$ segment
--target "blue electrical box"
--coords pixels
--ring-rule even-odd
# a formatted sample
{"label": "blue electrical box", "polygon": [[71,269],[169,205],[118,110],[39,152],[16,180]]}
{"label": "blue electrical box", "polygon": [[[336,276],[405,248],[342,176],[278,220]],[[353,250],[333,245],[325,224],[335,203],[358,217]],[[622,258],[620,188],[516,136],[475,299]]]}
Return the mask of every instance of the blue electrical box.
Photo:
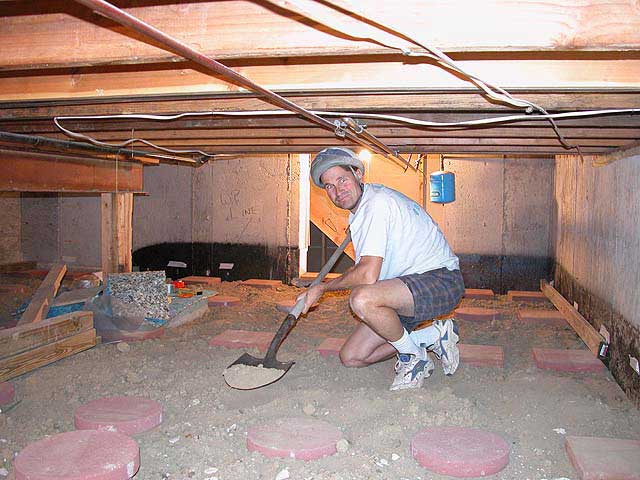
{"label": "blue electrical box", "polygon": [[441,171],[437,171],[430,174],[430,201],[436,203],[449,203],[455,201],[455,175],[453,172]]}

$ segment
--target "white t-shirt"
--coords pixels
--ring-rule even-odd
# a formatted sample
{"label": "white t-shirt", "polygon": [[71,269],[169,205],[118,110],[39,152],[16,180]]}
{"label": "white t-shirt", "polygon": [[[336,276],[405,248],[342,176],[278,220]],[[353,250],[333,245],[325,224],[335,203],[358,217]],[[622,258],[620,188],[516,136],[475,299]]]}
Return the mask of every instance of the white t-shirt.
{"label": "white t-shirt", "polygon": [[364,256],[375,256],[384,258],[378,280],[394,278],[404,275],[425,272],[445,267],[450,270],[459,270],[459,263],[439,228],[429,215],[414,201],[397,191],[378,184],[365,184],[363,194],[356,212],[349,215],[350,230],[356,255],[356,264]]}

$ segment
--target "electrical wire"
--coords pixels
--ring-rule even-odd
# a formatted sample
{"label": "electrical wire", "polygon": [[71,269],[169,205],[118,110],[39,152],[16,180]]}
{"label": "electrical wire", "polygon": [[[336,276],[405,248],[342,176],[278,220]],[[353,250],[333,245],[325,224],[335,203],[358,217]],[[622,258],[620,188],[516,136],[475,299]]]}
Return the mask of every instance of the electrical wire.
{"label": "electrical wire", "polygon": [[[502,88],[491,84],[468,72],[460,66],[442,51],[435,47],[427,44],[392,27],[372,19],[368,16],[353,9],[337,4],[330,0],[310,0],[315,3],[321,4],[379,30],[420,47],[425,52],[415,52],[403,46],[390,43],[388,39],[384,40],[364,33],[357,26],[349,25],[346,29],[342,26],[335,26],[336,19],[316,10],[312,12],[303,6],[304,0],[287,0],[281,1],[269,0],[270,2],[295,13],[302,15],[318,23],[359,40],[370,41],[385,47],[401,51],[405,55],[427,57],[436,61],[443,69],[453,71],[462,76],[482,90],[490,99],[517,108],[526,108],[530,113],[537,111],[544,115],[548,115],[547,111],[542,107],[527,100],[515,98],[508,92]],[[578,153],[582,156],[577,146],[569,144],[560,131],[553,119],[549,117],[548,119],[560,143],[567,149],[578,149]]]}
{"label": "electrical wire", "polygon": [[[611,109],[569,112],[553,114],[523,114],[489,118],[485,118],[455,122],[434,122],[393,115],[354,112],[311,111],[311,113],[321,116],[381,120],[397,123],[414,128],[452,130],[519,122],[559,120],[575,118],[586,118],[598,116],[623,115],[631,115],[640,114],[640,108],[630,109]],[[237,158],[236,154],[217,154],[207,153],[200,150],[173,150],[158,146],[146,140],[134,138],[129,139],[121,143],[109,143],[100,141],[84,134],[67,129],[61,125],[60,121],[95,120],[117,120],[128,119],[162,121],[173,121],[189,117],[254,117],[291,116],[295,114],[287,110],[259,110],[255,111],[219,111],[185,112],[178,114],[167,115],[147,114],[122,114],[87,116],[60,116],[53,119],[55,125],[64,133],[73,138],[85,140],[95,145],[114,147],[124,147],[136,142],[140,142],[152,148],[171,153],[197,153],[207,158]],[[367,128],[365,124],[358,124],[363,129]]]}

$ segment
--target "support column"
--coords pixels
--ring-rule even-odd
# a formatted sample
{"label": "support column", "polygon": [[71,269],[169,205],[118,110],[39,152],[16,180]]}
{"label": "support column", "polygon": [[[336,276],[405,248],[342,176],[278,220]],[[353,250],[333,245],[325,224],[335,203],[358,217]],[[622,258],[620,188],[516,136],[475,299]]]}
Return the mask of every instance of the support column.
{"label": "support column", "polygon": [[101,198],[101,261],[103,273],[114,273],[131,272],[132,268],[132,219],[133,193],[102,193]]}

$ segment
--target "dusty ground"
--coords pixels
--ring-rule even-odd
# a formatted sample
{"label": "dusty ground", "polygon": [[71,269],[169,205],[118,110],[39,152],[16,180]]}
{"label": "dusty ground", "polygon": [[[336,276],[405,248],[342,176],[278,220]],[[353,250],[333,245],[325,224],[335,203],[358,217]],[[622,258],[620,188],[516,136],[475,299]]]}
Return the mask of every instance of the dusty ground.
{"label": "dusty ground", "polygon": [[[346,369],[334,358],[323,358],[313,350],[326,336],[345,337],[357,323],[349,313],[346,294],[333,294],[298,324],[281,349],[279,360],[295,359],[296,364],[279,382],[250,392],[228,389],[220,375],[243,351],[208,346],[209,338],[229,328],[274,331],[285,316],[274,308],[276,301],[294,298],[300,290],[286,285],[275,290],[261,290],[224,282],[218,291],[223,294],[239,296],[246,301],[243,307],[214,307],[201,321],[172,330],[162,339],[130,344],[130,349],[122,353],[115,344],[102,345],[13,380],[21,402],[0,417],[0,451],[10,473],[12,456],[29,443],[49,435],[73,429],[73,409],[88,400],[107,395],[144,395],[164,404],[165,419],[157,429],[135,436],[141,448],[141,468],[135,479],[273,479],[286,467],[291,479],[445,479],[420,467],[410,455],[410,437],[425,427],[435,425],[473,426],[497,433],[512,445],[510,466],[491,478],[508,479],[542,479],[577,478],[564,452],[562,428],[569,435],[640,438],[640,413],[627,399],[608,374],[563,374],[537,370],[529,353],[532,347],[585,348],[569,327],[548,329],[521,325],[514,316],[518,305],[498,296],[496,301],[464,300],[462,304],[498,308],[503,312],[503,319],[484,323],[461,322],[462,343],[501,345],[505,348],[505,370],[461,365],[454,377],[444,377],[440,365],[421,391],[389,392],[393,360],[363,369]],[[311,462],[288,459],[270,459],[246,450],[246,429],[270,419],[306,415],[318,417],[341,428],[350,443],[348,451]]]}

